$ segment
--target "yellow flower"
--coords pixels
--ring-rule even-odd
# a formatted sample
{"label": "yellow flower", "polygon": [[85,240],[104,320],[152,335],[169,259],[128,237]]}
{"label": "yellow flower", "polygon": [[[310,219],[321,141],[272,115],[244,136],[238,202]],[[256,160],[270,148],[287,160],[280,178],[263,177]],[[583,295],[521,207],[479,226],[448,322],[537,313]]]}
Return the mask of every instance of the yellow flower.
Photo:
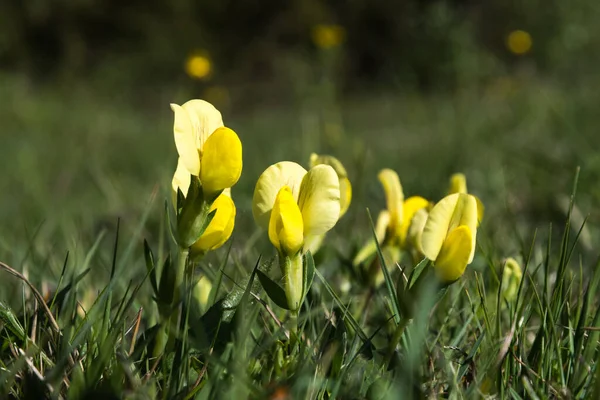
{"label": "yellow flower", "polygon": [[[337,221],[340,213],[340,194],[338,178],[333,168],[326,165],[318,165],[307,171],[296,163],[284,161],[271,166],[264,171],[258,180],[255,189],[253,199],[253,215],[258,225],[269,231],[269,237],[274,246],[284,254],[290,256],[302,249],[305,240],[314,236],[322,235],[331,229]],[[300,231],[303,235],[298,241]]]}
{"label": "yellow flower", "polygon": [[386,228],[386,233],[380,241],[402,247],[405,245],[407,234],[415,213],[421,209],[429,207],[429,201],[419,196],[412,196],[405,200],[401,184],[396,172],[390,169],[384,169],[379,173],[378,177],[383,187],[386,197],[387,210],[381,212],[388,214],[382,216],[381,213],[378,219],[378,225],[382,224],[381,220],[387,221]]}
{"label": "yellow flower", "polygon": [[509,302],[515,300],[517,295],[518,291],[522,278],[522,270],[518,262],[514,258],[510,257],[505,260],[503,272],[502,277],[502,293],[504,298]]}
{"label": "yellow flower", "polygon": [[[409,231],[414,224],[415,216],[422,210],[427,210],[430,206],[430,202],[419,196],[412,196],[405,200],[402,187],[397,173],[390,169],[382,169],[378,175],[386,196],[386,210],[381,211],[378,216],[375,228],[375,233],[377,240],[381,247],[387,267],[390,268],[401,260],[401,249],[406,249],[410,246],[414,246],[413,242],[409,240]],[[359,251],[353,259],[353,264],[357,266],[364,263],[374,255],[377,247],[375,242],[372,238]],[[376,286],[383,282],[383,274],[379,265],[375,264],[370,266],[368,273]],[[413,236],[418,234],[415,226]]]}
{"label": "yellow flower", "polygon": [[314,27],[312,31],[312,39],[316,46],[323,49],[327,49],[339,46],[344,40],[345,36],[345,30],[342,26],[333,24],[319,24]]}
{"label": "yellow flower", "polygon": [[[231,189],[227,188],[213,201],[208,212],[216,211],[211,221],[202,234],[191,246],[190,250],[192,255],[200,255],[220,247],[230,238],[235,224],[236,208],[231,196]],[[183,193],[184,197],[187,196],[191,178],[189,173],[182,163],[180,159],[175,173],[172,180],[172,186],[175,197],[178,189]]]}
{"label": "yellow flower", "polygon": [[310,157],[310,168],[320,164],[330,165],[335,171],[339,179],[340,191],[340,218],[346,213],[350,205],[352,198],[352,187],[346,171],[341,162],[335,157],[327,155],[317,155],[316,153],[312,153]]}
{"label": "yellow flower", "polygon": [[[468,193],[466,180],[466,176],[461,173],[454,173],[450,178],[450,183],[447,195],[448,194],[459,193]],[[477,196],[474,196],[477,203],[478,225],[483,220],[484,212],[485,208],[482,202]]]}
{"label": "yellow flower", "polygon": [[445,282],[453,282],[462,276],[468,264],[472,262],[475,250],[477,226],[477,203],[474,196],[462,193],[456,193],[447,196],[434,206],[430,212],[421,236],[421,247],[424,255],[433,262],[438,277]]}
{"label": "yellow flower", "polygon": [[210,73],[212,69],[211,61],[207,56],[200,53],[196,53],[191,55],[186,59],[185,66],[185,70],[188,75],[192,78],[197,79],[202,79],[207,77]]}
{"label": "yellow flower", "polygon": [[207,310],[209,305],[210,294],[212,289],[212,284],[210,280],[204,275],[200,277],[200,278],[194,287],[193,291],[193,295],[198,304],[199,308],[203,312]]}
{"label": "yellow flower", "polygon": [[509,51],[516,55],[522,55],[527,53],[531,50],[532,44],[532,40],[531,36],[528,32],[521,30],[515,30],[510,32],[507,38],[506,44]]}
{"label": "yellow flower", "polygon": [[181,106],[174,104],[170,104],[175,114],[174,125],[174,137],[181,164],[185,167],[190,174],[199,177],[205,196],[212,199],[223,189],[233,186],[240,177],[242,169],[242,145],[236,133],[231,129],[224,127],[220,112],[211,104],[202,100],[190,100]]}
{"label": "yellow flower", "polygon": [[340,210],[340,199],[339,180],[333,168],[327,165],[318,165],[307,171],[298,164],[285,161],[272,165],[263,172],[257,181],[253,198],[253,216],[258,225],[267,230],[270,241],[278,251],[284,282],[284,288],[289,309],[293,312],[297,312],[304,298],[307,282],[304,282],[303,255],[307,250],[306,244],[323,235],[333,227],[339,218]]}

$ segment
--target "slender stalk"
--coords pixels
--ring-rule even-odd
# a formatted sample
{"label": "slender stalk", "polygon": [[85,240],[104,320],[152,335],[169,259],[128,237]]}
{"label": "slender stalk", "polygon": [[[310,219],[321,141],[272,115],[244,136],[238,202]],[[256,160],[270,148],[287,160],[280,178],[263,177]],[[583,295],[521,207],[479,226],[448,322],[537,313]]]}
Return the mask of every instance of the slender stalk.
{"label": "slender stalk", "polygon": [[396,348],[402,337],[405,330],[409,323],[410,323],[411,319],[407,318],[402,318],[400,323],[397,326],[389,346],[387,359],[386,360],[386,364],[388,368],[393,358],[394,353]]}

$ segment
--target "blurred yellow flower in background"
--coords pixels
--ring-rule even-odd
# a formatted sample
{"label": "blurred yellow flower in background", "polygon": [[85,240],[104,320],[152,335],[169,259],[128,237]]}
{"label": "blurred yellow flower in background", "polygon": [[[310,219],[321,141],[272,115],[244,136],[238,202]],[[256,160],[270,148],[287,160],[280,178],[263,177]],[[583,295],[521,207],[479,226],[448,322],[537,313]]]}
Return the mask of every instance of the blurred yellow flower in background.
{"label": "blurred yellow flower in background", "polygon": [[186,59],[185,64],[185,70],[188,75],[192,78],[197,79],[203,79],[207,77],[211,73],[212,69],[212,64],[210,60],[207,56],[199,52],[197,52],[192,54]]}
{"label": "blurred yellow flower in background", "polygon": [[531,35],[527,32],[523,30],[515,30],[510,32],[507,38],[506,44],[509,51],[516,55],[523,55],[527,53],[531,50],[532,44],[532,40]]}
{"label": "blurred yellow flower in background", "polygon": [[460,278],[463,274],[467,266],[474,258],[477,228],[477,203],[474,196],[464,193],[455,193],[445,197],[433,207],[430,212],[421,235],[421,245],[424,255],[434,263],[435,270],[441,281],[450,283]]}
{"label": "blurred yellow flower in background", "polygon": [[334,24],[320,24],[313,27],[312,32],[312,39],[314,44],[318,47],[322,49],[328,49],[339,46],[343,42],[345,38],[346,32],[342,26]]}

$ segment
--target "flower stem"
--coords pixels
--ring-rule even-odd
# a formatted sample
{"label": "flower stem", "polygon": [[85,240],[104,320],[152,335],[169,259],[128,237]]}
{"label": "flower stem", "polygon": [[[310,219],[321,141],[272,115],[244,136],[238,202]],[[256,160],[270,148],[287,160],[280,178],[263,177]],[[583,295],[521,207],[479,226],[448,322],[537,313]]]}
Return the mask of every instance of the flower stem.
{"label": "flower stem", "polygon": [[401,339],[406,328],[412,319],[408,318],[402,318],[400,322],[397,326],[389,346],[387,359],[386,360],[386,364],[389,366],[392,360],[397,346]]}

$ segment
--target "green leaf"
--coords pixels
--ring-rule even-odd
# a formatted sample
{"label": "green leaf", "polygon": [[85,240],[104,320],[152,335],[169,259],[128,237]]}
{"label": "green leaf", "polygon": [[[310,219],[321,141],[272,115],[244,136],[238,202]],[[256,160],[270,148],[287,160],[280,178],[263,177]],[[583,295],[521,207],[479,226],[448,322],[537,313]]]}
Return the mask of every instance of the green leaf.
{"label": "green leaf", "polygon": [[262,271],[258,270],[256,272],[260,282],[263,288],[271,300],[280,307],[284,309],[289,310],[287,300],[284,289],[265,274]]}
{"label": "green leaf", "polygon": [[408,281],[407,286],[409,289],[417,282],[423,271],[429,264],[429,259],[425,258],[417,264],[413,269],[409,277]]}
{"label": "green leaf", "polygon": [[19,338],[21,341],[25,341],[27,338],[25,331],[23,327],[14,314],[11,308],[1,302],[0,303],[0,320],[5,324],[6,328]]}
{"label": "green leaf", "polygon": [[144,255],[147,272],[149,273],[150,279],[151,284],[155,295],[158,295],[158,286],[156,277],[154,256],[152,251],[146,239],[144,239]]}
{"label": "green leaf", "polygon": [[157,299],[159,305],[170,305],[172,302],[174,293],[173,290],[175,279],[175,275],[170,253],[165,260],[162,269]]}

